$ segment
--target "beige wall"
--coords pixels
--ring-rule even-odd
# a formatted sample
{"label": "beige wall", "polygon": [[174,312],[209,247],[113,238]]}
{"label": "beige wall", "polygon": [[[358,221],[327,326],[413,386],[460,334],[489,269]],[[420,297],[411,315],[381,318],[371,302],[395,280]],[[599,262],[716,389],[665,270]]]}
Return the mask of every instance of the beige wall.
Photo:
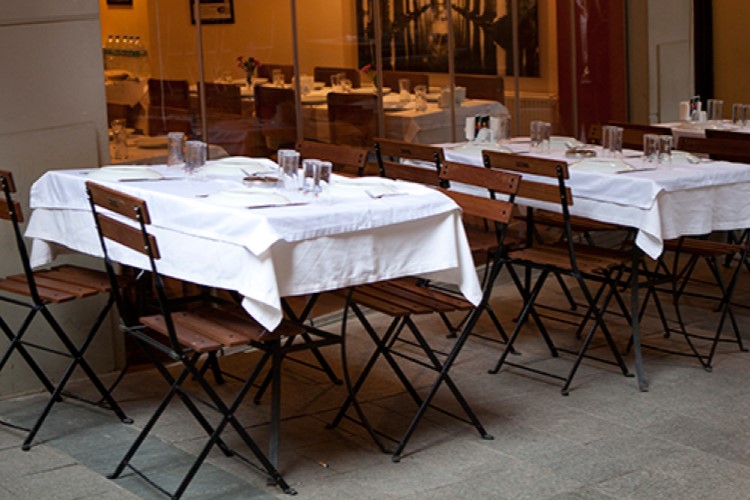
{"label": "beige wall", "polygon": [[[292,37],[290,1],[269,2],[234,0],[235,23],[224,25],[204,25],[203,33],[206,80],[214,80],[229,70],[236,79],[243,76],[236,64],[236,56],[254,56],[267,63],[292,64]],[[144,25],[145,3],[134,2],[134,8],[107,8],[105,0],[99,0],[102,6],[102,37],[110,33],[141,35],[150,54],[150,62],[154,76],[169,79],[197,80],[198,75],[195,27],[190,24],[190,8],[187,0],[154,0],[148,3],[148,29]],[[297,2],[297,16],[300,65],[304,73],[312,74],[314,66],[357,67],[355,4],[349,0],[306,0]],[[557,68],[555,0],[539,0],[539,10],[542,78],[520,78],[521,91],[557,93]],[[448,80],[444,75],[432,75],[431,80],[438,85]],[[507,79],[506,88],[513,89],[513,80]],[[165,66],[159,66],[159,54]]]}
{"label": "beige wall", "polygon": [[725,101],[724,113],[728,118],[731,113],[731,104],[737,102],[745,103],[750,102],[750,81],[747,77],[750,66],[750,46],[747,42],[747,21],[750,17],[750,3],[745,0],[719,0],[713,2],[714,70],[715,97]]}

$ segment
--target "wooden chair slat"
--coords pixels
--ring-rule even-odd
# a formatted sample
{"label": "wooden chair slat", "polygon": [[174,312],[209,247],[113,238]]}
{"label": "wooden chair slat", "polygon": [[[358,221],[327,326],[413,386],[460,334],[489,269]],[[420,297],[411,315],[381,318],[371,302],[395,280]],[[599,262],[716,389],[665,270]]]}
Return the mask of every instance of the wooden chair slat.
{"label": "wooden chair slat", "polygon": [[295,146],[303,159],[317,159],[331,162],[337,172],[342,171],[346,173],[350,171],[360,176],[364,174],[369,152],[366,148],[347,145],[342,145],[312,141],[301,141]]}
{"label": "wooden chair slat", "polygon": [[[175,321],[175,332],[177,339],[181,346],[196,352],[201,353],[216,351],[222,348],[222,345],[214,340],[204,336],[199,332],[192,329],[187,325],[183,324],[177,324]],[[159,315],[140,317],[139,319],[140,323],[163,336],[168,337],[168,330],[163,316]]]}
{"label": "wooden chair slat", "polygon": [[145,201],[140,199],[101,185],[91,181],[87,181],[86,186],[90,193],[95,204],[136,221],[139,213],[145,224],[150,224],[151,222]]}
{"label": "wooden chair slat", "polygon": [[378,147],[381,155],[388,156],[401,159],[401,158],[419,160],[433,163],[437,160],[441,160],[443,155],[442,147],[423,144],[417,144],[409,142],[393,140],[382,138],[374,138],[377,149]]}
{"label": "wooden chair slat", "polygon": [[366,285],[359,288],[358,291],[363,294],[367,295],[374,299],[403,308],[414,314],[425,314],[431,312],[430,308],[424,304],[409,300],[403,300],[403,298],[396,297],[392,293],[374,285]]}
{"label": "wooden chair slat", "polygon": [[[36,274],[51,278],[63,282],[74,283],[93,288],[101,292],[106,292],[110,290],[110,282],[108,276],[103,272],[71,265],[64,265],[55,267],[49,270],[36,272]],[[123,277],[120,281],[120,286],[124,286],[128,283]]]}
{"label": "wooden chair slat", "polygon": [[[9,205],[5,199],[0,204],[0,219],[11,220],[11,210]],[[13,200],[12,205],[12,212],[14,212],[18,222],[24,222],[23,212],[19,203]]]}
{"label": "wooden chair slat", "polygon": [[518,173],[524,175],[534,175],[548,177],[556,179],[558,170],[562,173],[563,179],[569,179],[569,174],[567,162],[549,159],[527,156],[521,156],[514,154],[488,150],[483,150],[482,153],[484,160],[485,166]]}
{"label": "wooden chair slat", "polygon": [[15,183],[14,182],[12,172],[5,170],[0,170],[0,178],[4,180],[8,187],[11,193],[15,193],[16,191]]}
{"label": "wooden chair slat", "polygon": [[493,200],[489,198],[484,198],[464,193],[441,189],[441,191],[452,199],[461,207],[465,214],[503,223],[509,223],[513,214],[513,204],[509,202],[501,200]]}
{"label": "wooden chair slat", "polygon": [[388,282],[376,283],[368,286],[368,288],[373,288],[382,292],[391,297],[394,302],[401,304],[406,302],[418,304],[425,307],[426,312],[450,312],[456,309],[452,305],[448,303],[421,293],[421,290],[412,290],[394,286]]}
{"label": "wooden chair slat", "polygon": [[442,179],[480,186],[501,193],[515,193],[521,181],[518,176],[504,171],[491,169],[482,169],[472,165],[468,165],[456,162],[446,161],[441,164],[440,177]]}
{"label": "wooden chair slat", "polygon": [[455,310],[467,310],[473,307],[471,303],[461,298],[446,294],[436,290],[418,286],[413,278],[392,279],[389,283],[394,286],[409,290],[414,290],[416,289],[422,294],[450,304]]}
{"label": "wooden chair slat", "polygon": [[435,187],[440,186],[440,180],[436,168],[427,167],[415,165],[402,164],[389,161],[383,161],[384,176],[390,179],[407,181]]}
{"label": "wooden chair slat", "polygon": [[[77,298],[81,298],[95,295],[99,293],[97,289],[76,284],[56,280],[48,277],[42,273],[34,273],[34,280],[37,286],[45,288],[45,289],[54,290],[76,296]],[[17,275],[15,276],[8,277],[8,279],[25,283],[27,283],[26,277],[23,275]]]}
{"label": "wooden chair slat", "polygon": [[[75,299],[77,298],[76,295],[56,290],[48,289],[44,287],[37,286],[37,292],[42,300],[49,303],[60,303]],[[30,297],[31,295],[27,282],[8,279],[0,280],[0,290],[2,290],[23,296]]]}
{"label": "wooden chair slat", "polygon": [[[408,315],[411,311],[398,305],[395,305],[390,302],[381,300],[371,296],[371,295],[361,292],[359,288],[356,288],[352,295],[352,300],[365,306],[395,317]],[[345,293],[342,295],[346,296]]]}
{"label": "wooden chair slat", "polygon": [[[104,237],[121,244],[137,252],[147,255],[147,251],[144,245],[143,235],[140,229],[132,227],[97,212],[96,217]],[[148,235],[149,240],[155,259],[160,257],[156,240],[152,235]]]}

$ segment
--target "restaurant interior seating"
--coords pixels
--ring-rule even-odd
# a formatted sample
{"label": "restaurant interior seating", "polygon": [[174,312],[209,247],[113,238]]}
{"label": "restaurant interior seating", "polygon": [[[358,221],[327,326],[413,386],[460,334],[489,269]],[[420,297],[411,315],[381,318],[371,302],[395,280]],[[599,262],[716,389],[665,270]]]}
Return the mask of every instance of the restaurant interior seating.
{"label": "restaurant interior seating", "polygon": [[148,88],[149,105],[148,110],[148,134],[152,136],[165,135],[169,132],[183,132],[189,137],[192,133],[191,118],[189,98],[189,89],[188,82],[184,80],[170,80],[148,79]]}
{"label": "restaurant interior seating", "polygon": [[366,170],[369,150],[366,148],[313,141],[302,141],[297,144],[296,149],[300,154],[302,160],[307,159],[317,159],[331,162],[336,173],[355,176],[362,176],[366,174]]}
{"label": "restaurant interior seating", "polygon": [[255,107],[256,117],[260,123],[262,134],[265,139],[267,148],[273,150],[293,147],[297,138],[297,128],[294,89],[280,88],[262,85],[256,85],[254,90],[255,94]]}
{"label": "restaurant interior seating", "polygon": [[327,95],[328,115],[331,142],[335,144],[341,144],[371,148],[377,129],[377,96],[373,94],[357,94],[332,92]]}
{"label": "restaurant interior seating", "polygon": [[406,71],[385,70],[382,72],[383,76],[383,81],[382,85],[391,89],[397,92],[399,89],[399,79],[409,79],[412,91],[416,85],[423,85],[429,88],[429,76],[425,73]]}
{"label": "restaurant interior seating", "polygon": [[[376,347],[374,352],[354,383],[346,368],[345,375],[349,395],[329,426],[336,427],[352,407],[361,423],[382,451],[392,453],[392,460],[398,462],[414,431],[428,408],[433,408],[433,400],[439,388],[445,384],[464,412],[469,421],[484,439],[493,439],[486,431],[449,374],[451,368],[482,312],[486,308],[495,282],[503,266],[503,252],[498,252],[491,263],[487,278],[483,283],[481,301],[476,307],[463,298],[421,285],[421,280],[414,278],[402,278],[353,287],[347,292],[341,291],[347,298],[343,324],[346,325],[347,314],[350,309],[366,330]],[[396,444],[396,449],[390,449],[382,440],[383,435],[371,425],[357,398],[372,368],[382,355],[419,408],[401,439],[392,439]],[[519,175],[500,171],[484,171],[473,166],[455,163],[440,170],[440,179],[448,182],[455,180],[506,195],[511,199],[505,201],[448,190],[442,191],[459,205],[465,214],[490,220],[495,227],[498,247],[502,247],[507,226],[512,217],[513,199],[521,181]],[[472,311],[462,324],[462,328],[449,353],[440,353],[431,347],[428,336],[421,332],[415,320],[418,316],[459,312],[464,314],[468,311]],[[438,374],[425,397],[421,397],[398,364],[397,359],[413,362]],[[363,311],[362,306],[377,311],[391,318],[389,324],[379,336]],[[404,343],[411,345],[425,356],[426,360],[416,358],[417,354],[400,352],[398,346]],[[467,420],[444,410],[443,413],[463,421]],[[433,174],[427,169],[422,169],[430,179]],[[414,340],[405,338],[408,331]],[[347,335],[344,325],[341,336]]]}
{"label": "restaurant interior seating", "polygon": [[358,88],[361,86],[360,77],[361,76],[359,71],[353,68],[320,67],[314,67],[314,80],[317,82],[322,82],[329,86],[331,85],[331,76],[342,73],[352,82],[352,88]]}
{"label": "restaurant interior seating", "polygon": [[[571,384],[584,357],[588,357],[587,352],[596,331],[600,329],[615,362],[596,357],[592,359],[616,365],[625,376],[631,376],[605,321],[604,314],[613,298],[621,304],[618,288],[631,260],[631,252],[600,248],[575,243],[568,207],[573,204],[572,192],[565,182],[569,177],[567,162],[484,150],[485,163],[488,167],[523,174],[524,178],[518,197],[558,205],[564,219],[564,236],[558,243],[540,244],[530,239],[527,247],[508,251],[507,267],[510,275],[524,301],[523,307],[509,340],[495,365],[490,372],[497,373],[506,365],[564,382],[560,393],[568,396]],[[555,344],[536,306],[537,300],[548,278],[555,275],[568,277],[574,281],[584,300],[584,313],[579,315],[576,336],[583,339],[576,350],[568,350]],[[521,330],[529,323],[529,319],[533,320],[552,357],[556,359],[561,351],[576,355],[567,377],[529,365],[508,361],[508,357]],[[517,268],[528,269],[536,271],[533,285],[520,279]],[[530,181],[527,176],[545,177],[556,182],[552,184]],[[564,324],[568,324],[572,315],[566,315]]]}
{"label": "restaurant interior seating", "polygon": [[[171,401],[176,395],[207,434],[207,441],[171,496],[179,499],[215,444],[226,456],[241,456],[221,437],[227,426],[231,426],[260,464],[259,470],[268,475],[269,480],[287,493],[295,493],[275,467],[279,438],[281,338],[288,338],[318,330],[285,320],[272,332],[265,329],[234,304],[216,300],[192,309],[173,311],[156,264],[160,256],[157,239],[148,229],[151,222],[146,201],[89,181],[86,186],[102,249],[107,273],[113,281],[116,277],[109,254],[112,242],[144,255],[153,278],[158,305],[158,313],[140,317],[136,323],[124,323],[123,330],[138,342],[169,386],[168,391],[109,478],[117,478],[128,468],[154,485],[144,471],[134,465],[133,458]],[[259,363],[227,403],[229,387],[222,389],[223,398],[206,379],[198,363],[201,358],[225,349],[249,345],[269,352],[272,359],[272,424],[269,456],[265,455],[237,418],[237,411],[261,371]],[[180,362],[181,372],[174,377],[164,364],[164,358]],[[220,415],[219,423],[211,423],[200,408],[213,410]],[[122,316],[126,310],[124,299],[116,289],[113,296]],[[135,225],[129,225],[112,218],[111,212],[127,218]],[[197,389],[188,388],[188,384],[197,384]]]}
{"label": "restaurant interior seating", "polygon": [[270,155],[270,150],[266,147],[265,140],[259,120],[255,117],[243,116],[242,102],[239,86],[230,84],[205,83],[207,133],[204,138],[207,142],[220,147],[230,155],[265,156]]}
{"label": "restaurant interior seating", "polygon": [[485,99],[504,103],[504,80],[502,76],[480,75],[455,74],[455,86],[462,86],[466,88],[466,98],[473,99]]}
{"label": "restaurant interior seating", "polygon": [[284,76],[285,83],[290,83],[294,75],[294,65],[284,64],[263,63],[256,69],[257,76],[260,78],[266,78],[270,82],[272,79],[273,71],[279,69]]}
{"label": "restaurant interior seating", "polygon": [[[0,358],[0,373],[10,363],[14,352],[21,356],[30,370],[50,395],[39,416],[30,428],[16,426],[5,422],[0,423],[28,432],[22,444],[22,450],[29,450],[35,437],[55,404],[62,401],[66,385],[79,367],[95,388],[104,403],[124,422],[132,423],[84,357],[87,350],[105,320],[114,303],[110,290],[112,282],[118,290],[127,283],[116,276],[111,282],[106,273],[68,264],[34,271],[29,261],[29,256],[21,228],[24,219],[21,205],[12,198],[16,188],[11,172],[0,170],[0,186],[3,191],[3,198],[0,204],[0,218],[11,223],[23,273],[0,279],[0,302],[22,308],[29,311],[15,331],[0,315],[0,329],[7,338],[8,342]],[[57,320],[50,306],[101,296],[106,295],[107,299],[96,314],[96,318],[86,333],[68,331],[68,326]],[[32,352],[38,352],[46,356],[51,354],[71,359],[70,363],[55,383],[42,368]],[[39,314],[48,325],[57,342],[40,344],[35,340],[34,321]],[[81,339],[77,346],[74,339]]]}

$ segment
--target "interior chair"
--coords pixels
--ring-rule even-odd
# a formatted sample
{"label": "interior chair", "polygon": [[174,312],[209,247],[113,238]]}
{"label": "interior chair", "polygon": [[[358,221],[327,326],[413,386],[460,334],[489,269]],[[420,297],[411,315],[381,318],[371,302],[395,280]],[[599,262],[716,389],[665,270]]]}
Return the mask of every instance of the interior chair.
{"label": "interior chair", "polygon": [[455,86],[462,86],[466,88],[466,97],[470,99],[485,99],[504,103],[504,82],[503,77],[499,76],[455,74]]}
{"label": "interior chair", "polygon": [[228,84],[206,83],[205,87],[207,132],[203,135],[206,142],[222,147],[230,155],[259,156],[267,156],[271,152],[266,146],[260,123],[256,117],[243,116],[242,101],[239,86]]}
{"label": "interior chair", "polygon": [[[375,350],[354,382],[348,370],[344,370],[349,395],[330,425],[336,427],[352,407],[356,416],[382,451],[392,453],[392,459],[397,462],[427,409],[434,408],[433,400],[439,388],[445,384],[479,434],[486,439],[491,439],[452,379],[449,372],[483,310],[487,307],[493,285],[502,267],[502,252],[498,252],[490,265],[489,277],[483,284],[483,296],[477,307],[462,298],[420,285],[420,280],[413,278],[403,278],[354,287],[344,294],[347,298],[342,335],[346,333],[347,316],[350,310],[363,326],[375,345]],[[381,356],[386,361],[418,408],[413,419],[400,439],[389,438],[378,431],[370,424],[357,397],[373,367]],[[518,188],[520,176],[497,171],[488,172],[469,165],[454,164],[440,171],[441,180],[454,180],[507,194],[511,200],[503,201],[446,190],[445,194],[453,198],[466,214],[491,220],[495,228],[498,247],[502,247],[504,235],[512,215],[512,198]],[[439,313],[443,314],[472,311],[450,350],[441,360],[431,346],[427,335],[423,334],[417,326],[416,317]],[[425,396],[421,396],[398,364],[397,359],[409,361],[435,371],[437,375]],[[379,312],[391,318],[388,326],[380,336],[363,312],[363,307]],[[412,345],[427,358],[397,349],[397,341],[404,340],[406,332],[411,333]],[[397,443],[395,449],[389,449],[380,436]],[[442,413],[467,421],[463,418],[438,408]]]}
{"label": "interior chair", "polygon": [[267,148],[274,151],[282,148],[292,148],[297,141],[297,128],[294,90],[261,85],[255,85],[255,109],[256,117],[260,123],[262,133],[265,139]]}
{"label": "interior chair", "polygon": [[327,86],[331,86],[331,76],[336,74],[343,73],[347,79],[349,79],[352,83],[352,88],[358,88],[361,86],[360,77],[361,77],[360,73],[357,69],[351,68],[320,67],[319,67],[314,67],[314,80],[317,82],[324,82]]}
{"label": "interior chair", "polygon": [[[496,373],[505,365],[511,366],[555,379],[563,381],[562,394],[568,396],[571,384],[584,357],[588,357],[587,352],[596,331],[600,329],[615,362],[597,358],[591,358],[617,365],[624,375],[631,376],[604,320],[604,315],[613,297],[626,314],[626,310],[617,289],[624,284],[622,278],[631,259],[631,252],[603,249],[575,243],[569,209],[573,202],[572,192],[565,182],[569,176],[567,162],[492,151],[483,151],[487,167],[521,174],[525,177],[518,194],[518,202],[555,204],[564,217],[564,237],[557,243],[539,244],[531,240],[528,246],[508,252],[508,267],[509,273],[523,300],[523,308],[503,352],[489,373]],[[556,345],[542,320],[542,316],[537,310],[537,300],[548,278],[555,275],[571,279],[579,288],[584,301],[584,310],[582,314],[568,315],[579,319],[575,336],[583,339],[576,351],[564,349]],[[538,369],[533,366],[508,361],[508,356],[511,352],[519,334],[530,319],[534,321],[552,357],[558,357],[560,351],[575,354],[573,365],[566,376]],[[521,280],[517,271],[518,267],[537,271],[533,284]],[[530,176],[550,180],[552,184],[528,180]]]}
{"label": "interior chair", "polygon": [[[105,273],[72,265],[63,265],[36,271],[32,270],[21,228],[24,218],[20,204],[12,198],[16,190],[11,171],[0,170],[0,185],[3,191],[3,200],[0,204],[0,218],[9,221],[12,226],[23,272],[0,279],[0,299],[3,303],[22,308],[28,311],[22,322],[14,329],[0,315],[0,328],[9,341],[0,359],[0,373],[9,363],[14,353],[19,354],[50,395],[42,411],[30,428],[23,427],[5,422],[0,423],[28,432],[22,445],[23,450],[29,450],[35,437],[55,404],[61,401],[67,384],[76,369],[80,368],[101,396],[101,400],[125,423],[132,423],[83,357],[113,305],[113,299],[110,291],[111,283]],[[78,345],[53,314],[54,308],[62,304],[103,294],[107,296],[107,300],[96,315],[93,323]],[[33,355],[34,350],[67,358],[71,361],[56,383],[47,375]],[[37,315],[41,315],[52,331],[56,342],[46,343],[29,340],[27,335]],[[115,276],[113,283],[116,288],[123,286],[124,282]]]}
{"label": "interior chair", "polygon": [[639,150],[643,150],[643,136],[647,134],[666,135],[672,135],[672,130],[668,127],[664,127],[649,125],[637,124],[626,122],[610,121],[609,125],[617,126],[623,128],[623,148]]}
{"label": "interior chair", "polygon": [[317,159],[332,162],[335,173],[359,177],[365,175],[366,166],[369,152],[366,148],[313,141],[300,141],[296,147],[302,159]]}
{"label": "interior chair", "polygon": [[377,96],[373,94],[356,94],[331,92],[327,96],[329,126],[331,143],[370,148],[372,146],[377,127]]}
{"label": "interior chair", "polygon": [[[703,146],[711,159],[726,161],[745,163],[750,162],[750,134],[739,132],[723,130],[706,129],[705,134],[709,142],[704,144]],[[679,148],[682,149],[683,140],[689,138],[680,138]]]}
{"label": "interior chair", "polygon": [[404,71],[384,70],[382,73],[383,77],[383,81],[382,85],[385,87],[389,87],[392,91],[399,92],[399,79],[410,79],[411,89],[413,92],[414,86],[423,85],[429,88],[429,76],[425,73]]}
{"label": "interior chair", "polygon": [[192,135],[191,116],[190,111],[188,82],[184,80],[171,80],[149,79],[148,84],[149,107],[148,112],[148,134],[152,136],[164,135],[170,132],[183,132],[188,136]]}
{"label": "interior chair", "polygon": [[[173,398],[177,395],[209,437],[171,497],[179,498],[183,493],[215,444],[227,456],[236,456],[249,463],[249,459],[230,448],[221,436],[228,425],[233,428],[258,462],[260,470],[286,493],[295,493],[278,471],[275,464],[278,454],[281,339],[309,332],[331,336],[285,319],[273,332],[265,329],[234,304],[212,302],[190,310],[175,312],[171,309],[162,277],[158,272],[156,262],[161,256],[156,237],[148,231],[151,221],[145,201],[89,181],[86,186],[104,256],[106,269],[111,281],[115,279],[113,264],[109,255],[110,244],[116,243],[143,256],[153,277],[159,309],[158,313],[138,318],[137,323],[125,322],[122,329],[139,343],[169,386],[166,394],[110,477],[117,478],[128,468],[151,484],[155,484],[134,462],[135,455]],[[251,346],[271,353],[273,378],[272,392],[271,443],[268,457],[249,435],[236,416],[237,410],[260,373],[260,364],[256,366],[228,403],[207,381],[198,363],[202,357],[240,346]],[[181,371],[174,377],[164,365],[164,357],[179,364]],[[220,415],[219,423],[211,423],[200,408],[212,409]],[[114,297],[121,314],[127,309],[119,292]],[[191,379],[197,386],[196,390],[186,386]],[[230,390],[226,388],[221,392],[225,394]]]}
{"label": "interior chair", "polygon": [[266,78],[269,82],[272,80],[273,70],[277,69],[281,70],[284,77],[286,83],[290,83],[294,75],[294,65],[280,64],[263,63],[257,68],[256,73],[259,78]]}

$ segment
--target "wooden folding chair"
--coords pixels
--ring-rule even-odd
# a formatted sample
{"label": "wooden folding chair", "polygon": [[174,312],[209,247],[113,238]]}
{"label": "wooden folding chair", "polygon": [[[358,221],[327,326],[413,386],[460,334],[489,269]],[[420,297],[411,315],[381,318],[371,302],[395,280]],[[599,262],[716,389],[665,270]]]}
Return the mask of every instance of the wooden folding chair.
{"label": "wooden folding chair", "polygon": [[[487,308],[493,285],[503,265],[503,251],[498,251],[490,264],[491,268],[483,285],[483,294],[480,304],[475,307],[463,298],[419,285],[417,278],[404,278],[355,287],[349,290],[343,321],[342,336],[346,334],[347,314],[351,309],[377,347],[354,383],[347,369],[344,370],[349,396],[330,425],[336,427],[352,406],[360,422],[383,451],[393,453],[393,461],[399,461],[402,453],[427,409],[435,407],[432,402],[439,388],[445,384],[479,434],[486,439],[491,439],[448,373],[482,313]],[[382,356],[418,407],[416,414],[401,439],[391,439],[398,444],[391,451],[381,439],[381,435],[369,422],[357,398],[358,394],[375,364]],[[512,215],[512,198],[518,188],[521,176],[500,172],[488,172],[468,165],[453,164],[440,172],[441,178],[473,184],[510,196],[511,201],[503,201],[445,190],[466,213],[491,220],[495,226],[498,247],[502,248],[504,235]],[[472,311],[451,349],[442,361],[414,320],[419,315]],[[437,377],[424,397],[419,394],[397,362],[397,358],[413,362],[438,373]],[[377,334],[361,308],[366,307],[391,317],[391,322],[382,335]],[[414,343],[428,359],[423,360],[395,349],[396,341],[401,340],[405,330],[412,334]],[[439,410],[453,417],[463,419],[444,410]]]}
{"label": "wooden folding chair", "polygon": [[466,97],[470,99],[483,99],[495,101],[502,103],[504,102],[504,82],[503,77],[490,75],[481,75],[455,74],[455,85],[466,87]]}
{"label": "wooden folding chair", "polygon": [[[533,203],[539,202],[556,205],[562,214],[564,223],[564,237],[560,242],[552,244],[532,244],[524,248],[508,252],[508,269],[512,279],[525,302],[516,325],[503,352],[491,372],[496,374],[505,364],[563,381],[562,394],[567,396],[571,384],[581,362],[585,356],[596,331],[600,329],[616,364],[626,377],[630,374],[604,321],[604,315],[611,300],[615,298],[625,313],[625,308],[617,288],[623,284],[622,277],[630,260],[630,253],[575,244],[569,209],[573,202],[572,194],[565,182],[568,178],[568,167],[566,162],[491,151],[483,151],[486,166],[524,175],[524,180],[518,194],[519,203],[528,200]],[[585,310],[578,325],[577,337],[592,322],[577,351],[567,351],[555,345],[536,309],[537,299],[549,275],[565,276],[574,280],[583,295]],[[533,320],[553,357],[558,357],[560,351],[574,353],[576,357],[572,367],[566,377],[525,365],[508,362],[507,357],[512,351],[515,341],[530,316]],[[522,282],[516,270],[518,266],[539,272],[533,285]],[[552,183],[532,182],[525,176],[535,176],[548,179]],[[591,291],[590,284],[599,285],[595,292]],[[600,361],[611,362],[595,358]]]}
{"label": "wooden folding chair", "polygon": [[[0,372],[6,367],[13,353],[18,353],[50,394],[47,403],[31,428],[27,428],[4,422],[2,424],[28,431],[22,446],[23,451],[29,450],[35,437],[55,404],[62,400],[65,387],[76,369],[80,367],[99,393],[103,402],[125,423],[133,423],[122,410],[85,359],[84,355],[110,311],[114,300],[110,292],[110,281],[105,273],[71,265],[58,266],[47,270],[32,270],[20,225],[24,220],[21,205],[11,197],[16,190],[11,171],[0,170],[0,184],[5,198],[0,203],[0,219],[8,220],[12,225],[23,273],[0,279],[0,301],[26,309],[28,313],[18,328],[14,329],[0,316],[0,328],[8,339],[9,343],[0,358]],[[50,306],[95,296],[101,294],[107,295],[107,300],[80,344],[76,345],[53,314]],[[64,357],[72,360],[55,385],[30,353],[29,348]],[[61,349],[28,341],[24,339],[37,315],[41,315],[54,333],[55,337],[63,345]],[[125,283],[117,278],[112,282],[118,290]]]}
{"label": "wooden folding chair", "polygon": [[180,131],[189,136],[192,134],[189,99],[189,89],[188,82],[184,80],[171,80],[149,79],[147,84],[149,100],[148,117],[148,134],[152,136],[165,134],[169,132]]}
{"label": "wooden folding chair", "polygon": [[314,141],[302,141],[296,144],[296,150],[299,152],[302,159],[317,159],[331,162],[335,172],[340,174],[361,176],[365,175],[369,150],[365,148],[353,146],[318,142]]}
{"label": "wooden folding chair", "polygon": [[[137,324],[123,324],[124,331],[135,339],[148,355],[170,388],[136,439],[109,478],[117,478],[128,468],[173,498],[179,498],[185,491],[208,454],[216,444],[226,456],[238,456],[249,462],[236,451],[229,448],[221,436],[227,426],[231,425],[273,483],[277,485],[286,493],[295,494],[275,467],[278,442],[280,374],[280,338],[298,335],[311,329],[286,321],[271,333],[238,309],[215,304],[187,311],[172,312],[156,262],[160,257],[157,239],[147,231],[151,221],[145,201],[89,181],[86,186],[102,249],[107,273],[112,281],[116,279],[108,247],[113,242],[145,256],[154,280],[160,313],[139,317]],[[268,458],[247,432],[235,415],[245,396],[261,371],[257,365],[228,404],[206,380],[198,362],[200,358],[225,349],[244,345],[270,350],[275,361],[272,365],[274,383],[272,409],[271,447]],[[133,458],[175,395],[180,397],[185,406],[208,435],[207,441],[174,492],[170,493],[154,483],[133,462]],[[181,364],[182,370],[178,376],[172,376],[165,366],[161,357],[153,353],[160,353]],[[194,380],[208,400],[191,395],[185,384],[190,379]],[[221,418],[217,424],[211,424],[201,411],[201,407],[209,408],[217,412]],[[116,290],[113,297],[122,315],[126,305]]]}
{"label": "wooden folding chair", "polygon": [[327,95],[328,115],[331,142],[335,144],[342,144],[369,148],[372,144],[377,128],[377,96],[370,94],[342,93],[332,92]]}

